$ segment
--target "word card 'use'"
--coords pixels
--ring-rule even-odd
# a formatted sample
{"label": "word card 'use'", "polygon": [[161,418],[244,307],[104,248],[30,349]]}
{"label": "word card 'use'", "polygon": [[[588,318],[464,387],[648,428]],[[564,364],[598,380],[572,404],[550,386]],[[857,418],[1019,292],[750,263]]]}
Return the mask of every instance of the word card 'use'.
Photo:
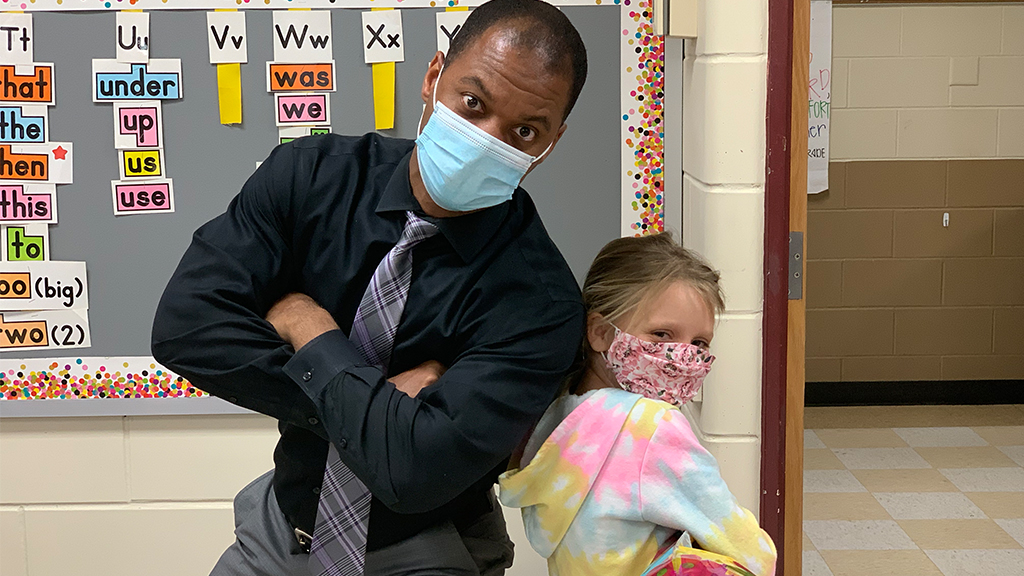
{"label": "word card 'use'", "polygon": [[166,174],[163,150],[159,149],[148,150],[144,149],[127,149],[118,151],[121,180],[138,180],[163,178]]}
{"label": "word card 'use'", "polygon": [[102,102],[132,100],[175,100],[183,97],[181,66],[180,59],[151,59],[148,63],[142,64],[123,63],[110,59],[93,59],[92,90],[93,102]]}
{"label": "word card 'use'", "polygon": [[88,287],[85,262],[69,261],[27,262],[11,262],[0,263],[0,311],[48,310],[62,310],[89,307]]}
{"label": "word card 'use'", "polygon": [[0,13],[0,64],[32,64],[34,59],[33,54],[33,22],[31,13],[20,14],[10,13]]}
{"label": "word card 'use'", "polygon": [[173,183],[171,179],[163,179],[141,182],[111,181],[113,200],[114,216],[141,214],[158,214],[174,212],[173,190]]}
{"label": "word card 'use'", "polygon": [[362,11],[364,58],[366,63],[397,62],[404,62],[404,37],[402,31],[401,10]]}
{"label": "word card 'use'", "polygon": [[149,63],[150,33],[149,27],[150,19],[148,13],[119,11],[116,15],[116,60],[123,63],[144,64]]}
{"label": "word card 'use'", "polygon": [[47,142],[40,144],[0,144],[0,185],[12,182],[67,184],[73,183],[73,167],[72,142]]}
{"label": "word card 'use'", "polygon": [[316,126],[330,126],[330,111],[329,94],[324,93],[312,94],[291,94],[277,93],[275,95],[277,114],[277,126],[297,125]]}
{"label": "word card 'use'", "polygon": [[161,105],[160,101],[139,101],[137,102],[117,102],[113,103],[114,125],[114,141],[115,149],[155,148],[163,148],[163,129]]}
{"label": "word card 'use'", "polygon": [[2,260],[6,262],[41,262],[49,260],[49,225],[44,223],[35,223],[31,224],[0,226],[0,237],[3,241]]}
{"label": "word card 'use'", "polygon": [[91,341],[87,309],[82,309],[11,313],[0,313],[0,351],[19,351],[76,348],[86,348],[91,346]]}
{"label": "word card 'use'", "polygon": [[334,61],[322,63],[289,63],[267,62],[267,80],[268,92],[296,92],[335,91],[335,66]]}
{"label": "word card 'use'", "polygon": [[55,104],[53,83],[54,79],[53,63],[36,63],[32,65],[0,64],[0,102],[20,104],[46,104],[51,105]]}
{"label": "word card 'use'", "polygon": [[461,29],[469,15],[469,11],[436,12],[437,50],[447,54],[452,39]]}
{"label": "word card 'use'", "polygon": [[48,107],[44,105],[0,105],[0,143],[42,143],[48,141]]}
{"label": "word card 'use'", "polygon": [[246,22],[244,11],[228,12],[207,12],[207,23],[210,64],[233,63],[247,63]]}
{"label": "word card 'use'", "polygon": [[300,62],[328,62],[333,60],[331,16],[330,11],[273,11],[273,22],[274,62]]}
{"label": "word card 'use'", "polygon": [[54,224],[58,222],[57,211],[56,186],[52,184],[0,184],[0,224],[31,224],[35,223]]}

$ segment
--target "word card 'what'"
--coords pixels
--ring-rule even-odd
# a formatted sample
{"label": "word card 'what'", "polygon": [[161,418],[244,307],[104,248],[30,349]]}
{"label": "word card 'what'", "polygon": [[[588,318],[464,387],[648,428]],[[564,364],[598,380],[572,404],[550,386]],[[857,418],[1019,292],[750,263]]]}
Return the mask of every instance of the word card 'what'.
{"label": "word card 'what'", "polygon": [[451,41],[461,29],[469,15],[469,11],[436,12],[437,50],[447,54]]}
{"label": "word card 'what'", "polygon": [[14,225],[3,226],[0,235],[3,239],[3,260],[7,262],[49,261],[49,224],[36,224]]}
{"label": "word card 'what'", "polygon": [[85,262],[69,261],[19,262],[10,261],[0,264],[0,311],[50,310],[64,310],[90,307]]}
{"label": "word card 'what'", "polygon": [[61,184],[69,184],[73,182],[73,169],[72,142],[47,142],[40,144],[0,144],[0,185],[10,182],[31,182]]}
{"label": "word card 'what'", "polygon": [[273,22],[274,61],[295,63],[302,62],[311,63],[333,61],[331,15],[330,11],[273,11]]}
{"label": "word card 'what'", "polygon": [[23,104],[54,104],[53,69],[53,63],[37,63],[29,66],[19,65],[0,65],[0,102]]}
{"label": "word card 'what'", "polygon": [[233,63],[247,63],[246,20],[244,11],[228,12],[207,12],[207,25],[210,64]]}
{"label": "word card 'what'", "polygon": [[302,126],[283,126],[278,128],[279,136],[279,143],[284,144],[293,140],[306,136],[328,134],[332,132],[329,126],[322,127]]}
{"label": "word card 'what'", "polygon": [[0,13],[0,63],[7,64],[32,64],[34,59],[33,54],[33,17],[31,13],[20,14],[12,13]]}
{"label": "word card 'what'", "polygon": [[267,80],[268,92],[296,92],[335,91],[335,66],[333,61],[322,63],[287,63],[267,62]]}
{"label": "word card 'what'", "polygon": [[149,148],[163,148],[163,127],[161,105],[160,101],[140,101],[138,102],[114,102],[113,109],[115,126],[114,135],[114,143],[115,149]]}
{"label": "word card 'what'", "polygon": [[118,216],[138,214],[174,213],[173,190],[173,184],[171,179],[142,182],[111,181],[113,199],[114,215]]}
{"label": "word card 'what'", "polygon": [[0,186],[0,224],[29,224],[33,223],[54,224],[58,223],[56,199],[56,187],[52,184],[8,184]]}
{"label": "word card 'what'", "polygon": [[329,94],[275,94],[278,126],[297,125],[306,125],[319,126],[330,125]]}
{"label": "word card 'what'", "polygon": [[91,340],[87,309],[76,309],[13,313],[0,313],[0,351],[44,350],[55,349],[86,348],[91,346]]}
{"label": "word card 'what'", "polygon": [[364,58],[366,63],[397,62],[404,62],[404,38],[402,30],[401,10],[362,11]]}
{"label": "word card 'what'", "polygon": [[92,64],[93,69],[92,80],[93,102],[133,100],[175,100],[183,97],[181,66],[180,59],[151,59],[147,64],[137,64],[123,63],[110,59],[93,59]]}
{"label": "word card 'what'", "polygon": [[116,15],[116,61],[124,63],[132,63],[145,64],[149,62],[150,37],[150,19],[148,13],[118,11]]}
{"label": "word card 'what'", "polygon": [[119,150],[119,167],[122,180],[160,179],[166,174],[163,150],[158,148],[151,150]]}
{"label": "word card 'what'", "polygon": [[48,140],[47,124],[48,116],[48,107],[44,105],[36,105],[8,106],[0,105],[0,143],[42,143]]}

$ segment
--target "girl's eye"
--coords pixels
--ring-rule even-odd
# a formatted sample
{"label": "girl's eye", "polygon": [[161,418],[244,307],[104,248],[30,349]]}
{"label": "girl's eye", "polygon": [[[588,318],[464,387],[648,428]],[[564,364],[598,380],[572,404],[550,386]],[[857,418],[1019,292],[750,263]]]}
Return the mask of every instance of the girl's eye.
{"label": "girl's eye", "polygon": [[462,98],[464,98],[464,103],[468,109],[476,110],[480,108],[480,104],[479,100],[474,96],[470,95],[466,95]]}
{"label": "girl's eye", "polygon": [[697,346],[702,349],[706,349],[705,350],[709,348],[709,343],[706,341],[702,339],[695,339],[695,340],[691,342],[691,344]]}
{"label": "girl's eye", "polygon": [[526,141],[530,141],[534,139],[535,133],[533,129],[527,126],[522,126],[517,129],[517,133],[520,138]]}
{"label": "girl's eye", "polygon": [[669,340],[671,336],[668,332],[664,331],[655,331],[651,333],[653,334],[652,335],[661,340]]}

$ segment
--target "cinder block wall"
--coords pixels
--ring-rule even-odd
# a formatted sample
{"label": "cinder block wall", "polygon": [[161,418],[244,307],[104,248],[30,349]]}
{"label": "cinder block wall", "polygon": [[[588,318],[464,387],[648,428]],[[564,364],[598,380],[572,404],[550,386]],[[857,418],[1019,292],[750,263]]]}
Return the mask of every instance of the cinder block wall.
{"label": "cinder block wall", "polygon": [[1024,378],[1024,4],[961,6],[835,6],[834,15],[830,191],[809,197],[807,265],[807,381],[896,381]]}

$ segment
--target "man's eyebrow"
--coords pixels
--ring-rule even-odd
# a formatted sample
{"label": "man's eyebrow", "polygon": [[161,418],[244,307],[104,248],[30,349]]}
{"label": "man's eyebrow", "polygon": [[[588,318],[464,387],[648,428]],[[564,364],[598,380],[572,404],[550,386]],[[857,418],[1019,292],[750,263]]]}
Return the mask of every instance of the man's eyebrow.
{"label": "man's eyebrow", "polygon": [[547,117],[538,115],[536,116],[531,116],[523,118],[524,122],[534,123],[538,123],[542,125],[545,131],[550,130],[550,121]]}
{"label": "man's eyebrow", "polygon": [[466,83],[472,84],[478,88],[481,91],[482,95],[489,99],[494,99],[490,93],[485,87],[482,81],[479,77],[475,76],[466,76],[461,79],[461,82]]}

